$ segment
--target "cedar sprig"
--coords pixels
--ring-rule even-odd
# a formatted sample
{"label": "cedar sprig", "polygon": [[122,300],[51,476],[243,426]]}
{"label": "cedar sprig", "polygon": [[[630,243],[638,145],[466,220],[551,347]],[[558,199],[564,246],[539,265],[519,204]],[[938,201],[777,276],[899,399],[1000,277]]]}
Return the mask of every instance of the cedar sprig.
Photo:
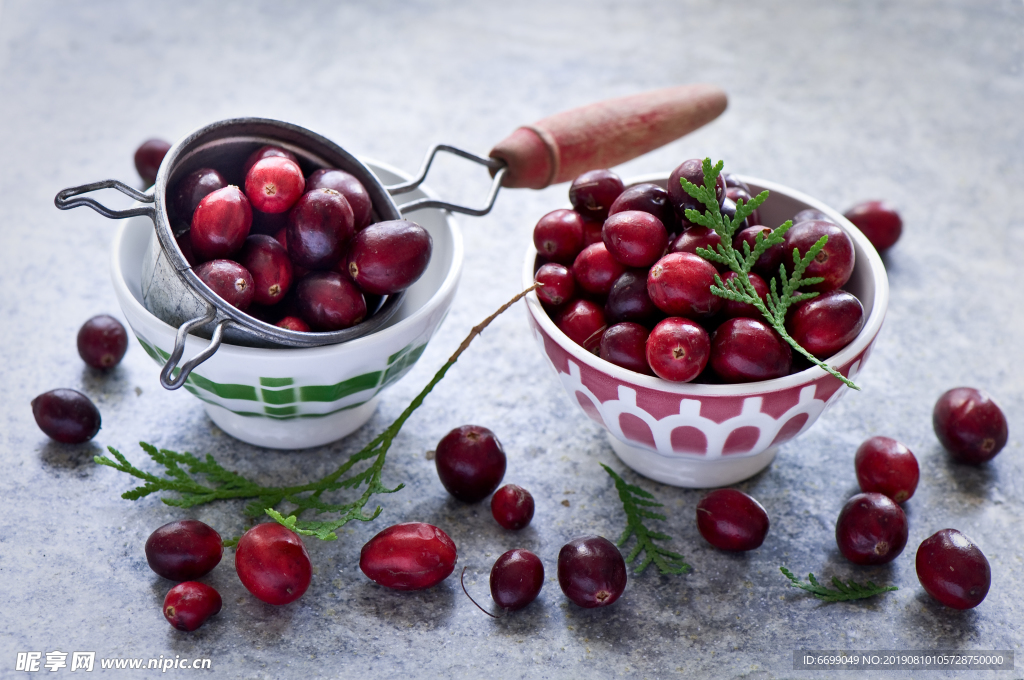
{"label": "cedar sprig", "polygon": [[625,560],[633,564],[643,551],[644,556],[639,566],[635,567],[635,573],[640,574],[653,562],[662,574],[687,574],[692,568],[686,563],[681,555],[655,544],[654,541],[671,541],[671,537],[661,532],[651,530],[643,523],[643,519],[654,520],[665,520],[666,516],[647,509],[653,507],[663,507],[662,503],[657,502],[652,494],[637,486],[629,484],[609,467],[602,463],[602,467],[613,479],[627,517],[627,525],[617,544],[621,548],[634,534],[638,542]]}
{"label": "cedar sprig", "polygon": [[863,599],[884,593],[898,590],[897,586],[879,586],[868,580],[865,585],[858,584],[851,580],[844,583],[841,579],[835,576],[831,580],[836,589],[831,589],[820,584],[812,573],[808,573],[809,584],[804,583],[785,567],[780,567],[781,572],[791,581],[791,586],[799,588],[808,592],[818,599],[829,602],[849,601]]}

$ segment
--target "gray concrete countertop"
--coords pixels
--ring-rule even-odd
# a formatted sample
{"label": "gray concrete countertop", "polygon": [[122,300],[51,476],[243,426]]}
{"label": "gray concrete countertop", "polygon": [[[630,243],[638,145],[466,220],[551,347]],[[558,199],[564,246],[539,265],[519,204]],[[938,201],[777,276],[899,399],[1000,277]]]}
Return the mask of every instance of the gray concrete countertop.
{"label": "gray concrete countertop", "polygon": [[[1022,42],[1024,7],[1018,0],[880,2],[604,2],[152,3],[0,0],[0,345],[2,504],[0,524],[0,678],[45,675],[15,671],[19,652],[68,652],[93,651],[99,677],[147,675],[99,668],[104,658],[210,658],[215,677],[520,678],[814,677],[792,668],[794,650],[1015,650],[1022,642],[1024,365],[1019,359],[1024,312],[1019,283],[1024,241],[1018,196],[1024,181]],[[149,466],[136,442],[215,456],[224,465],[265,483],[296,483],[319,477],[391,423],[472,327],[519,290],[521,260],[537,218],[566,202],[566,186],[503,192],[486,218],[459,218],[466,242],[465,274],[450,314],[411,373],[388,391],[370,422],[347,440],[311,450],[278,452],[241,444],[218,430],[192,395],[160,388],[155,365],[134,340],[123,363],[107,376],[86,368],[74,351],[77,328],[94,313],[120,314],[107,273],[114,224],[88,210],[57,212],[52,199],[60,188],[111,177],[136,183],[132,152],[148,136],[174,140],[211,121],[242,115],[274,117],[314,129],[359,155],[413,171],[431,143],[446,142],[483,153],[521,124],[591,101],[687,82],[713,82],[729,92],[729,109],[711,126],[616,169],[624,176],[667,171],[689,157],[725,158],[727,169],[792,186],[841,210],[862,199],[888,198],[903,211],[905,236],[884,256],[892,291],[888,316],[860,384],[801,437],[783,446],[768,470],[736,486],[760,499],[773,519],[765,545],[749,554],[720,553],[701,540],[692,517],[702,492],[655,484],[620,464],[601,431],[565,396],[530,335],[522,306],[509,311],[479,338],[403,429],[390,454],[384,481],[407,484],[401,493],[380,498],[383,514],[373,523],[347,525],[337,542],[306,541],[315,569],[311,588],[297,603],[277,608],[255,600],[234,576],[232,551],[207,578],[225,598],[223,611],[194,634],[170,629],[159,610],[170,583],[150,572],[142,550],[150,531],[175,518],[196,517],[233,536],[246,528],[239,502],[218,503],[181,512],[151,497],[135,503],[120,499],[132,480],[90,461],[108,445]],[[416,519],[439,524],[456,540],[469,591],[486,602],[489,565],[506,549],[523,546],[541,555],[549,578],[535,604],[500,621],[487,618],[463,595],[455,576],[426,592],[393,593],[368,581],[356,566],[361,545],[389,524]],[[686,576],[631,575],[624,597],[610,609],[584,610],[566,601],[554,580],[557,549],[581,532],[617,538],[626,521],[602,462],[663,500],[669,519],[661,525],[695,570]],[[833,538],[835,517],[856,486],[851,457],[861,441],[879,433],[903,440],[920,458],[922,483],[907,507],[911,536],[905,553],[886,567],[858,568],[840,557]],[[495,430],[509,455],[507,479],[533,491],[538,511],[529,529],[510,535],[490,520],[487,505],[462,505],[446,495],[426,454],[449,429],[469,422]],[[1010,443],[993,462],[976,468],[952,464],[932,434],[930,411],[940,393],[959,384],[986,388],[1010,418]],[[914,554],[923,538],[949,525],[975,538],[992,564],[992,592],[974,611],[947,610],[925,594],[915,575]],[[56,386],[80,389],[100,406],[104,429],[86,446],[53,444],[34,424],[28,402]],[[789,586],[779,569],[897,585],[895,593],[855,603],[824,604]],[[429,182],[437,192],[473,202],[488,186],[476,167],[445,161]],[[911,671],[849,672],[842,677],[911,677]],[[977,677],[1020,678],[1020,670],[973,674]],[[932,677],[969,677],[970,672],[930,671]]]}

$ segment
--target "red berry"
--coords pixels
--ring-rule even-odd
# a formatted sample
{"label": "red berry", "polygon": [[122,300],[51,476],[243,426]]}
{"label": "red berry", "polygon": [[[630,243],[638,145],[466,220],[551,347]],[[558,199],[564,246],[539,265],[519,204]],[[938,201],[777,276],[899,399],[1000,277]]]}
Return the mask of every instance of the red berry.
{"label": "red berry", "polygon": [[236,571],[243,585],[257,598],[270,604],[281,605],[295,601],[305,593],[311,583],[312,569],[308,554],[300,537],[276,521],[257,525],[244,534],[238,543],[235,558]]}
{"label": "red berry", "polygon": [[793,305],[786,323],[787,331],[802,347],[818,358],[827,358],[838,352],[854,340],[864,325],[864,313],[863,306],[857,298],[846,291],[833,290]]}
{"label": "red berry", "polygon": [[663,379],[678,382],[689,382],[696,378],[705,368],[710,352],[710,342],[707,332],[693,320],[677,317],[670,317],[659,322],[651,332],[647,342],[646,353],[648,363],[655,374]]}
{"label": "red berry", "polygon": [[890,562],[902,552],[908,540],[908,526],[906,516],[898,504],[888,497],[880,493],[861,493],[850,498],[840,512],[836,525],[836,542],[843,555],[853,563],[863,565],[876,565]]}
{"label": "red berry", "polygon": [[97,408],[87,396],[75,390],[61,388],[44,393],[33,399],[31,403],[34,418],[37,424],[46,435],[59,442],[71,444],[83,443],[93,438],[101,427],[101,417]]}
{"label": "red berry", "polygon": [[632,210],[617,213],[609,217],[604,223],[602,233],[604,244],[614,259],[624,265],[632,267],[648,267],[658,260],[665,252],[668,242],[668,234],[661,220],[647,212]]}
{"label": "red berry", "polygon": [[294,286],[297,305],[300,317],[314,330],[326,332],[348,328],[361,322],[367,316],[367,305],[363,295],[351,280],[335,272],[313,272],[298,281]]}
{"label": "red berry", "polygon": [[571,299],[575,293],[575,278],[566,266],[552,262],[548,262],[541,266],[537,271],[535,281],[541,285],[536,289],[536,293],[541,302],[552,307],[558,306]]}
{"label": "red berry", "polygon": [[492,497],[491,502],[492,517],[506,530],[518,530],[527,526],[533,518],[535,507],[534,499],[526,489],[514,484],[508,484],[498,489]]}
{"label": "red berry", "polygon": [[[726,197],[736,205],[740,199],[745,205],[750,203],[752,196],[747,185],[739,186],[728,186],[729,178],[726,178],[727,187],[726,192]],[[755,209],[749,216],[745,222],[746,226],[762,225],[759,209]]]}
{"label": "red berry", "polygon": [[697,527],[703,538],[716,548],[728,551],[749,551],[761,546],[768,532],[770,523],[767,512],[757,500],[739,490],[725,488],[710,492],[699,501],[696,511]]}
{"label": "red berry", "polygon": [[607,295],[618,278],[626,271],[626,267],[615,259],[608,250],[604,243],[597,243],[586,247],[579,254],[573,263],[572,268],[573,275],[579,287],[590,293],[598,295]]}
{"label": "red berry", "polygon": [[558,554],[557,573],[559,584],[564,594],[577,605],[587,608],[603,607],[614,603],[623,593],[627,583],[627,576],[624,559],[616,546],[605,538],[598,536],[586,536],[574,540],[563,546]]}
{"label": "red berry", "polygon": [[228,183],[218,171],[212,168],[199,168],[178,181],[170,197],[170,206],[176,219],[190,223],[195,210],[199,203],[208,195],[213,192],[226,187]]}
{"label": "red berry", "polygon": [[[683,252],[697,255],[697,249],[702,248],[718,253],[718,247],[721,243],[721,238],[715,231],[698,225],[688,229],[676,238],[670,248],[670,252]],[[711,264],[723,272],[727,266],[709,261]]]}
{"label": "red berry", "polygon": [[828,241],[805,270],[804,278],[821,277],[825,280],[815,285],[806,286],[807,290],[823,292],[840,288],[848,281],[854,268],[855,256],[853,241],[842,228],[832,222],[820,220],[812,220],[796,224],[787,231],[783,245],[786,255],[787,272],[791,270],[791,259],[793,251],[797,250],[801,258],[823,236],[828,236]]}
{"label": "red berry", "polygon": [[194,269],[196,275],[216,294],[233,306],[242,311],[247,310],[254,298],[254,283],[251,274],[241,265],[231,260],[219,259],[205,262]]}
{"label": "red berry", "polygon": [[210,572],[222,560],[223,548],[221,536],[210,526],[198,520],[186,519],[165,524],[152,533],[145,544],[145,552],[147,561],[152,570],[159,575],[170,580],[187,581],[198,578]]}
{"label": "red berry", "polygon": [[287,159],[298,164],[298,159],[294,154],[282,148],[275,146],[267,145],[259,148],[252,152],[243,165],[242,170],[242,175],[246,176],[255,163],[265,158],[278,157]]}
{"label": "red berry", "polygon": [[504,610],[513,611],[522,609],[536,599],[543,585],[544,579],[544,568],[539,558],[531,552],[523,549],[513,549],[502,554],[494,564],[490,573],[490,590],[495,603]]}
{"label": "red berry", "polygon": [[737,383],[774,379],[788,375],[792,362],[791,348],[773,329],[763,322],[755,319],[739,317],[726,320],[715,330],[710,339],[710,364],[715,373],[726,382]]}
{"label": "red berry", "polygon": [[273,305],[282,300],[292,285],[293,270],[288,251],[276,240],[269,235],[255,234],[248,237],[238,258],[239,263],[249,272],[253,280],[254,302],[264,305]]}
{"label": "red berry", "polygon": [[245,174],[245,192],[254,208],[265,213],[282,213],[291,208],[304,193],[305,179],[298,164],[290,159],[279,156],[269,156],[257,161]]}
{"label": "red berry", "polygon": [[380,532],[364,545],[361,551],[359,566],[366,576],[380,585],[397,590],[419,590],[432,587],[448,577],[454,569],[457,558],[457,547],[444,531],[432,525],[423,523],[406,523],[392,526]]}
{"label": "red berry", "polygon": [[586,218],[601,221],[605,220],[608,216],[610,207],[623,191],[623,181],[614,173],[605,169],[599,169],[586,172],[577,177],[572,183],[569,190],[569,199],[576,211]]}
{"label": "red berry", "polygon": [[369,194],[361,182],[354,176],[349,173],[336,169],[328,168],[314,171],[306,178],[305,191],[307,193],[315,189],[323,188],[332,189],[345,197],[353,212],[355,229],[360,230],[372,222],[372,201]]}
{"label": "red berry", "polygon": [[252,223],[252,212],[248,199],[236,186],[229,186],[212,192],[202,199],[194,211],[191,224],[190,238],[195,256],[201,261],[227,257],[242,247],[250,231]]}
{"label": "red berry", "polygon": [[[682,163],[670,174],[667,186],[667,190],[670,201],[673,205],[679,217],[685,220],[685,209],[693,209],[703,214],[706,208],[704,204],[689,195],[681,185],[680,179],[683,178],[700,187],[704,187],[704,173],[701,159],[690,159]],[[716,199],[720,204],[725,195],[725,180],[720,173],[717,179],[715,187]]]}
{"label": "red berry", "polygon": [[206,584],[193,581],[187,581],[174,586],[167,594],[163,603],[163,613],[168,622],[175,628],[182,631],[190,632],[199,628],[212,616],[218,613],[222,606],[222,599],[217,590]]}
{"label": "red berry", "polygon": [[[727,318],[746,317],[761,320],[764,316],[753,304],[725,299],[722,308],[722,315]],[[769,286],[760,275],[750,272],[748,277],[758,297],[764,302],[769,292]],[[735,272],[729,271],[721,276],[724,284],[740,276]]]}
{"label": "red berry", "polygon": [[533,240],[538,253],[545,259],[563,264],[571,264],[584,246],[584,219],[580,214],[572,210],[564,209],[557,209],[541,217],[533,230]]}
{"label": "red berry", "polygon": [[860,203],[854,206],[845,213],[845,217],[861,231],[878,251],[883,251],[895,244],[902,232],[902,220],[895,207],[884,201],[873,200]]}
{"label": "red berry", "polygon": [[919,580],[927,593],[944,605],[956,609],[970,609],[980,604],[988,593],[991,583],[991,571],[987,559],[978,546],[969,538],[956,529],[943,529],[923,541],[916,554],[916,569]]}
{"label": "red berry", "polygon": [[502,447],[492,431],[481,426],[465,425],[452,430],[437,444],[435,455],[435,462],[439,478],[446,490],[457,499],[469,503],[478,502],[493,492],[499,485],[506,469],[506,457]]}
{"label": "red berry", "polygon": [[432,250],[432,240],[430,235],[422,226],[407,220],[395,220],[375,223],[358,232],[351,241],[347,257],[349,277],[365,292],[378,295],[389,295],[406,289],[418,280],[429,264]]}
{"label": "red berry", "polygon": [[576,299],[565,305],[557,314],[554,320],[557,327],[574,342],[590,352],[597,353],[602,336],[606,329],[606,323],[603,308],[591,301],[583,299]]}
{"label": "red berry", "polygon": [[340,260],[349,241],[355,233],[353,212],[344,196],[332,189],[316,189],[301,196],[290,213],[286,233],[287,253],[293,263],[307,269],[329,269]]}
{"label": "red berry", "polygon": [[681,316],[693,319],[705,318],[714,314],[721,308],[723,299],[710,291],[710,287],[715,283],[716,270],[709,262],[698,256],[688,253],[675,252],[664,256],[653,265],[648,274],[648,292],[651,299],[657,307],[670,316]]}
{"label": "red berry", "polygon": [[160,139],[151,139],[142,143],[135,152],[134,159],[136,169],[146,185],[152,185],[155,181],[160,166],[164,157],[171,147],[169,143]]}
{"label": "red berry", "polygon": [[609,209],[609,216],[626,211],[637,210],[649,213],[660,220],[668,231],[673,232],[678,230],[678,219],[668,197],[666,190],[653,183],[643,183],[626,188],[615,200]]}
{"label": "red berry", "polygon": [[310,327],[300,318],[293,316],[285,316],[274,325],[285,329],[302,332],[310,332]]}
{"label": "red berry", "polygon": [[933,410],[933,428],[940,442],[958,463],[979,464],[990,460],[1002,450],[1008,440],[1008,429],[1005,415],[996,402],[985,392],[974,388],[960,387],[948,391],[939,398]]}
{"label": "red berry", "polygon": [[[785,249],[785,244],[777,244],[768,248],[753,265],[754,270],[769,279],[779,274],[779,265],[785,262],[788,273],[792,273],[791,254],[792,248]],[[745,257],[744,244],[745,242],[752,252],[755,247],[758,234],[766,238],[774,231],[768,226],[755,225],[742,229],[734,236],[733,247],[741,257]]]}
{"label": "red berry", "polygon": [[875,436],[864,441],[857,449],[854,461],[857,479],[862,492],[877,492],[887,496],[897,503],[903,503],[914,495],[919,479],[919,466],[914,454],[903,444],[892,438],[881,436]]}
{"label": "red berry", "polygon": [[623,322],[610,326],[604,333],[599,345],[599,356],[606,361],[629,370],[646,375],[654,375],[648,363],[646,356],[646,346],[649,335],[649,331],[641,325],[631,322]]}
{"label": "red berry", "polygon": [[125,328],[118,320],[108,315],[97,315],[88,320],[80,329],[77,336],[77,346],[79,354],[85,363],[94,368],[104,370],[112,368],[120,362],[126,352],[128,344],[128,337]]}
{"label": "red berry", "polygon": [[613,324],[628,321],[650,326],[656,320],[661,318],[662,314],[651,300],[647,290],[647,277],[645,272],[626,271],[616,280],[608,294],[604,309],[606,319],[609,324]]}

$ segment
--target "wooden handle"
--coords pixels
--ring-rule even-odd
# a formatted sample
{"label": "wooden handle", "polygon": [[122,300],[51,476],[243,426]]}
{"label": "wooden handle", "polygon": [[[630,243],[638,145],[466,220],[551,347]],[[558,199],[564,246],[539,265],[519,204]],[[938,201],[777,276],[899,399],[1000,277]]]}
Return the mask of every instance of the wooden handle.
{"label": "wooden handle", "polygon": [[559,113],[518,129],[492,149],[489,156],[507,161],[508,169],[503,182],[504,187],[538,189],[573,179],[587,170],[611,167],[632,159],[686,135],[713,120],[725,110],[728,98],[722,89],[706,84],[693,84],[656,90],[596,103]]}

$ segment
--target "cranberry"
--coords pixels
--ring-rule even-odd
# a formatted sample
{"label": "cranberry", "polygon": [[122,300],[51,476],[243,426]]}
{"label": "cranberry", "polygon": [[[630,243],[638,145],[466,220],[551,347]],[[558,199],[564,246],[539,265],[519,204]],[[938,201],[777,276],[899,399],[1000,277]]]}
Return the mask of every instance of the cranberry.
{"label": "cranberry", "polygon": [[[685,219],[685,210],[690,208],[703,214],[706,208],[704,204],[688,194],[680,183],[681,177],[700,187],[704,187],[704,177],[702,159],[690,159],[682,163],[670,174],[667,186],[669,199],[680,218]],[[720,174],[717,179],[715,187],[716,198],[720,204],[725,195],[725,180]]]}
{"label": "cranberry", "polygon": [[576,211],[586,218],[603,221],[607,218],[611,206],[623,191],[624,187],[622,180],[614,173],[605,169],[599,169],[586,172],[577,177],[572,183],[569,189],[569,199]]}
{"label": "cranberry", "polygon": [[[670,252],[683,252],[697,255],[697,249],[702,247],[718,254],[718,247],[721,242],[720,236],[712,229],[697,225],[690,228],[681,234],[670,246]],[[717,270],[724,271],[728,269],[726,265],[709,261]]]}
{"label": "cranberry", "polygon": [[160,139],[149,139],[141,144],[136,151],[134,157],[135,166],[144,183],[148,186],[154,183],[163,159],[171,147],[169,143]]}
{"label": "cranberry", "polygon": [[532,552],[522,549],[513,549],[502,554],[494,564],[490,573],[490,590],[495,603],[504,610],[515,611],[523,608],[535,600],[543,586],[544,578],[544,569],[540,559]]}
{"label": "cranberry", "polygon": [[624,559],[616,546],[605,538],[598,536],[588,536],[575,539],[562,547],[559,552],[557,566],[557,573],[559,584],[564,594],[572,601],[581,607],[592,608],[610,605],[620,597],[626,587],[627,577]]}
{"label": "cranberry", "polygon": [[333,331],[348,328],[361,322],[367,316],[367,305],[363,295],[351,280],[335,272],[314,272],[299,280],[294,286],[299,315],[312,329],[319,331]]}
{"label": "cranberry", "polygon": [[432,250],[432,240],[430,234],[421,226],[405,219],[375,223],[358,232],[351,241],[347,258],[349,275],[363,291],[378,295],[389,295],[406,289],[419,279],[429,263]]}
{"label": "cranberry", "polygon": [[257,525],[245,533],[238,542],[235,557],[236,571],[242,583],[255,597],[268,604],[281,605],[295,601],[305,593],[311,583],[312,569],[308,554],[299,535],[280,524],[273,522]]}
{"label": "cranberry", "polygon": [[864,319],[863,307],[858,299],[846,291],[834,290],[800,302],[793,306],[786,322],[787,331],[802,347],[818,358],[825,358],[833,355],[853,341],[863,327]]}
{"label": "cranberry", "polygon": [[201,200],[192,217],[190,238],[194,253],[198,259],[204,261],[228,256],[241,248],[250,231],[252,222],[252,212],[248,199],[236,186],[228,186],[209,194]]}
{"label": "cranberry", "polygon": [[861,231],[878,251],[883,251],[895,244],[902,232],[902,220],[895,207],[886,202],[874,200],[859,203],[846,212],[844,216]]}
{"label": "cranberry", "polygon": [[305,179],[298,164],[291,160],[280,156],[270,156],[257,161],[247,172],[245,178],[245,192],[255,209],[267,213],[282,213],[291,208],[304,193]]}
{"label": "cranberry", "polygon": [[498,489],[491,498],[491,509],[494,519],[504,528],[510,530],[519,530],[527,526],[533,518],[535,507],[534,499],[526,489],[514,484],[508,484]]}
{"label": "cranberry", "polygon": [[622,212],[636,210],[646,212],[659,219],[668,230],[673,231],[678,228],[678,219],[668,197],[666,190],[655,184],[643,183],[626,188],[615,200],[609,210],[609,216]]}
{"label": "cranberry", "polygon": [[94,368],[104,370],[112,368],[120,362],[126,352],[128,344],[127,332],[122,324],[110,315],[98,315],[89,319],[80,329],[77,336],[77,344],[78,352],[85,363]]}
{"label": "cranberry", "polygon": [[835,223],[833,219],[825,213],[819,210],[811,208],[807,208],[798,212],[791,220],[794,225],[806,221],[825,221]]}
{"label": "cranberry", "polygon": [[875,436],[864,441],[857,449],[854,461],[857,478],[861,491],[882,493],[897,503],[902,503],[913,496],[919,480],[919,466],[914,454],[902,443],[889,437]]}
{"label": "cranberry", "polygon": [[254,300],[257,304],[272,305],[282,300],[292,284],[292,266],[288,252],[278,241],[268,235],[249,235],[238,258],[239,263],[249,272],[253,280]]}
{"label": "cranberry", "polygon": [[170,206],[178,219],[190,222],[196,208],[205,197],[214,191],[225,188],[228,184],[222,175],[216,170],[212,168],[198,168],[177,182],[170,200]]}
{"label": "cranberry", "polygon": [[[724,217],[731,221],[735,219],[737,208],[736,202],[727,196],[727,197],[723,199],[719,210]],[[752,226],[748,219],[743,220],[737,227],[741,230]]]}
{"label": "cranberry", "polygon": [[805,287],[809,290],[823,292],[840,288],[850,279],[855,263],[854,243],[841,227],[829,221],[812,220],[802,222],[791,227],[785,235],[784,247],[787,254],[791,253],[796,249],[802,257],[823,236],[828,236],[828,241],[818,254],[805,270],[804,277],[821,277],[825,280],[818,284]]}
{"label": "cranberry", "polygon": [[298,159],[294,154],[286,150],[276,146],[267,145],[259,148],[252,152],[243,165],[242,170],[243,176],[248,174],[250,170],[257,162],[266,158],[276,157],[288,159],[294,163],[298,164]]}
{"label": "cranberry", "polygon": [[354,175],[338,169],[327,168],[314,171],[305,179],[305,193],[318,189],[324,188],[333,190],[345,197],[353,212],[355,229],[359,230],[367,226],[372,220],[372,201],[369,194],[361,182]]}
{"label": "cranberry", "polygon": [[37,424],[46,435],[59,442],[71,444],[83,443],[94,438],[101,426],[101,417],[97,408],[87,396],[75,390],[60,388],[42,394],[33,399],[31,403],[34,418]]}
{"label": "cranberry", "polygon": [[850,561],[860,565],[876,565],[890,562],[902,552],[908,540],[908,525],[906,516],[898,504],[888,497],[880,493],[859,493],[849,499],[840,512],[836,525],[836,542],[843,555]]}
{"label": "cranberry", "polygon": [[563,265],[551,262],[541,266],[536,273],[535,281],[541,285],[536,290],[536,294],[543,304],[555,307],[562,304],[573,297],[575,293],[575,280],[568,268]]}
{"label": "cranberry", "polygon": [[649,332],[644,326],[631,322],[622,322],[609,327],[602,336],[599,347],[599,356],[606,361],[629,370],[646,375],[654,375],[646,359],[646,348]]}
{"label": "cranberry", "polygon": [[341,257],[347,243],[355,233],[353,212],[344,196],[332,189],[318,189],[302,195],[289,214],[288,225],[286,232],[287,254],[296,265],[309,269],[330,269]]}
{"label": "cranberry", "polygon": [[554,320],[558,328],[574,342],[590,352],[596,353],[602,336],[606,328],[606,323],[603,309],[591,300],[577,299],[572,301],[560,310]]}
{"label": "cranberry", "polygon": [[647,212],[634,210],[617,213],[606,220],[603,227],[603,242],[609,252],[615,260],[624,265],[634,267],[648,267],[658,260],[665,252],[668,242],[668,234],[661,220]]}
{"label": "cranberry", "polygon": [[691,318],[701,318],[711,316],[721,308],[723,299],[712,293],[709,288],[715,283],[716,270],[709,262],[694,254],[675,252],[667,255],[658,260],[650,270],[648,276],[648,292],[653,303],[666,314]]}
{"label": "cranberry", "polygon": [[276,326],[289,330],[303,332],[310,332],[310,328],[308,324],[298,317],[292,316],[286,316],[276,322]]}
{"label": "cranberry", "polygon": [[572,271],[577,284],[584,290],[595,295],[607,295],[616,281],[626,270],[625,266],[616,260],[609,251],[603,242],[585,247],[576,258],[572,266]]}
{"label": "cranberry", "polygon": [[642,272],[626,271],[616,280],[608,294],[605,304],[604,310],[607,322],[611,324],[630,321],[648,325],[661,316],[661,312],[651,300],[647,290],[647,275]]}
{"label": "cranberry", "polygon": [[198,520],[186,519],[165,524],[152,533],[145,544],[145,552],[147,561],[152,570],[159,575],[170,580],[187,581],[198,578],[208,573],[221,561],[223,549],[221,536],[210,526]]}
{"label": "cranberry", "polygon": [[939,398],[933,410],[933,428],[940,442],[958,463],[979,464],[991,459],[1001,451],[1008,439],[1007,420],[997,403],[985,392],[974,388],[960,387],[948,391]]}
{"label": "cranberry", "polygon": [[534,245],[541,256],[548,260],[568,265],[574,260],[584,246],[584,218],[578,213],[572,210],[564,209],[559,209],[548,213],[541,218],[536,225],[533,232]]}
{"label": "cranberry", "polygon": [[649,366],[658,377],[675,382],[689,382],[696,378],[704,369],[708,361],[710,350],[710,342],[707,332],[693,320],[677,317],[670,317],[658,323],[651,332],[647,342],[646,355]]}
{"label": "cranberry", "polygon": [[[746,317],[762,320],[763,315],[753,304],[725,299],[722,308],[722,314],[727,318]],[[764,303],[769,292],[769,286],[760,275],[750,272],[748,278],[758,296]],[[721,277],[724,284],[740,276],[735,272],[729,271]]]}
{"label": "cranberry", "polygon": [[603,228],[603,221],[583,218],[583,242],[580,249],[584,248],[595,243],[599,243],[603,242],[602,230]]}
{"label": "cranberry", "polygon": [[792,355],[790,347],[770,326],[756,319],[739,317],[725,320],[713,333],[710,340],[710,364],[715,373],[726,382],[740,383],[774,379],[788,375],[791,367]]}
{"label": "cranberry", "polygon": [[451,495],[464,502],[475,503],[492,493],[499,485],[506,469],[506,456],[500,443],[491,430],[480,426],[467,425],[452,429],[436,446],[435,461],[438,475],[442,484]]}
{"label": "cranberry", "polygon": [[414,522],[395,525],[383,530],[367,542],[361,550],[359,566],[366,576],[380,585],[397,590],[419,590],[429,588],[439,583],[451,574],[457,560],[457,548],[449,536],[442,530],[430,524]]}
{"label": "cranberry", "polygon": [[[779,273],[779,264],[786,263],[788,273],[792,273],[792,265],[787,259],[787,253],[792,253],[792,248],[786,249],[783,244],[777,244],[770,247],[758,258],[753,267],[754,271],[769,279]],[[762,234],[765,239],[774,231],[766,226],[749,226],[736,233],[733,242],[733,247],[741,257],[745,257],[743,246],[744,241],[749,247],[752,253],[756,244],[757,235]]]}
{"label": "cranberry", "polygon": [[222,599],[217,590],[206,584],[193,581],[187,581],[174,586],[167,594],[163,603],[163,613],[168,622],[175,628],[182,631],[190,632],[199,628],[212,616],[218,613],[222,606]]}
{"label": "cranberry", "polygon": [[[745,205],[750,203],[752,196],[749,189],[745,185],[742,187],[731,187],[727,186],[726,193],[726,198],[736,204],[739,200],[743,201]],[[744,226],[750,226],[761,225],[759,209],[755,209],[749,216]]]}
{"label": "cranberry", "polygon": [[254,282],[250,273],[240,264],[231,260],[219,259],[205,262],[194,269],[196,275],[216,294],[233,306],[242,311],[247,310],[254,298]]}
{"label": "cranberry", "polygon": [[923,541],[919,547],[916,556],[916,570],[919,580],[927,593],[944,605],[961,610],[976,607],[985,599],[991,584],[991,573],[988,561],[980,549],[972,540],[956,529],[942,529]]}
{"label": "cranberry", "polygon": [[699,501],[696,510],[697,527],[703,538],[716,548],[728,551],[749,551],[761,546],[768,532],[770,523],[768,515],[763,506],[755,499],[739,490],[724,488],[710,492]]}

